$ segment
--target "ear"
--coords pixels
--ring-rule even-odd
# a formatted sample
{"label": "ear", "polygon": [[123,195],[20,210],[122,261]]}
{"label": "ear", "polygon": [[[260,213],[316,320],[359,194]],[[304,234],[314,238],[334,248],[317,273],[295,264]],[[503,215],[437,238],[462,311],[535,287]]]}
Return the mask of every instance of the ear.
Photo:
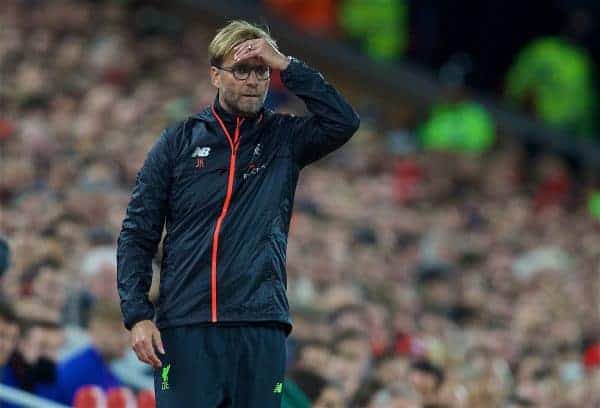
{"label": "ear", "polygon": [[216,87],[216,88],[220,88],[221,84],[220,72],[219,71],[216,67],[212,66],[210,66],[209,71],[209,73],[212,85]]}

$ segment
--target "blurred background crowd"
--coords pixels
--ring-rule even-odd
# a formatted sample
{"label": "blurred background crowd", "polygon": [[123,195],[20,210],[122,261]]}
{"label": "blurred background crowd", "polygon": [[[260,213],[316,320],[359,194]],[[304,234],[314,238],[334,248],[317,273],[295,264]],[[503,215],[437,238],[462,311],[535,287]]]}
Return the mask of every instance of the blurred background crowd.
{"label": "blurred background crowd", "polygon": [[[296,199],[288,246],[288,294],[295,328],[288,339],[288,364],[284,400],[285,407],[600,407],[600,193],[595,163],[578,157],[578,149],[569,149],[581,140],[596,149],[597,122],[598,12],[594,2],[471,2],[323,0],[319,1],[267,0],[220,2],[234,16],[247,6],[314,38],[322,38],[361,61],[367,58],[389,78],[387,67],[415,66],[442,89],[435,101],[422,110],[401,99],[381,99],[374,83],[347,80],[351,67],[323,70],[327,79],[341,88],[361,114],[361,128],[344,148],[302,172]],[[12,407],[8,390],[19,390],[66,405],[95,406],[103,399],[114,406],[152,406],[152,370],[136,360],[121,320],[116,285],[116,240],[138,169],[162,129],[211,103],[216,93],[208,81],[207,44],[226,18],[198,11],[195,2],[210,9],[212,2],[72,1],[5,0],[0,6],[0,289],[0,384],[0,406]],[[549,138],[527,137],[503,129],[492,109],[472,96],[478,92],[520,111]],[[304,113],[303,105],[283,88],[275,74],[267,104],[278,111]],[[297,55],[318,68],[331,64],[335,54],[313,58],[307,44]],[[566,149],[550,148],[554,133]],[[158,280],[161,253],[158,249],[154,281]],[[158,287],[154,284],[149,297],[156,299]]]}

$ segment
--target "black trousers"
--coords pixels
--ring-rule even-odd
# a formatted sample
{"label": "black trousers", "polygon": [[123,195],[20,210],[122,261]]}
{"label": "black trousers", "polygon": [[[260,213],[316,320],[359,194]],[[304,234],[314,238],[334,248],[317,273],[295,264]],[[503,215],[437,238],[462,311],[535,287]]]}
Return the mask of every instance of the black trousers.
{"label": "black trousers", "polygon": [[154,379],[157,408],[271,408],[280,407],[284,380],[286,356],[285,331],[279,327],[253,324],[224,326],[218,324],[184,326],[161,329],[161,336],[165,350],[165,355],[158,354],[164,366],[154,370]]}

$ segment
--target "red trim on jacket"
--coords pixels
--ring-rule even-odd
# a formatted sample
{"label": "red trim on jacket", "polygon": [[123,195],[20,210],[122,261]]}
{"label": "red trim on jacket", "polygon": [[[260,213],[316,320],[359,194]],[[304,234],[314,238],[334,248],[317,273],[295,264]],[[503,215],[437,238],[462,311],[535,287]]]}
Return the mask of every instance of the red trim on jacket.
{"label": "red trim on jacket", "polygon": [[211,108],[213,114],[217,120],[229,142],[231,151],[230,158],[230,163],[228,177],[227,192],[220,216],[218,217],[215,229],[213,235],[213,240],[211,262],[211,321],[214,322],[218,321],[217,314],[217,264],[219,237],[222,223],[227,213],[230,204],[233,191],[233,186],[235,178],[236,161],[237,153],[239,146],[240,132],[240,128],[245,118],[236,117],[236,126],[233,139],[231,136],[224,123],[212,105]]}

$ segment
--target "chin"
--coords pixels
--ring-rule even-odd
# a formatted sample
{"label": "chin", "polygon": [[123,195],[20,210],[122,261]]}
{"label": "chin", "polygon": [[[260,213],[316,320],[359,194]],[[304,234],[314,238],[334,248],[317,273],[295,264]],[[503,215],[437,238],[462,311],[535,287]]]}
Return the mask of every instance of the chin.
{"label": "chin", "polygon": [[259,112],[263,105],[261,103],[261,105],[249,107],[240,107],[239,112],[242,116],[252,116]]}

